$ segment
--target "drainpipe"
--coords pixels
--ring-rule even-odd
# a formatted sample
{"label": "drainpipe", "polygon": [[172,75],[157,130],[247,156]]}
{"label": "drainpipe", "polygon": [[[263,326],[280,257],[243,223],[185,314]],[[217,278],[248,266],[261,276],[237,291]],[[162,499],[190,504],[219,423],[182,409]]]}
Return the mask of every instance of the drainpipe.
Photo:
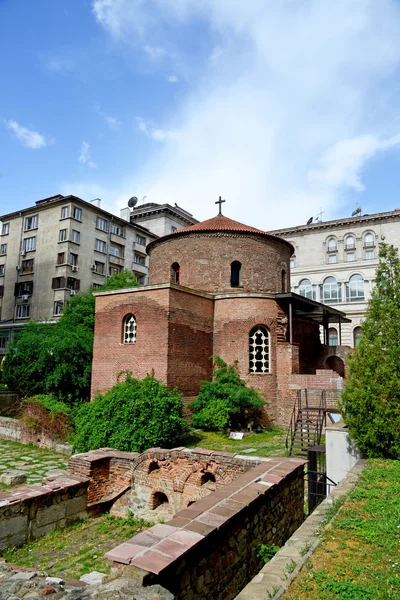
{"label": "drainpipe", "polygon": [[111,225],[113,220],[112,216],[110,220],[108,223],[108,234],[107,239],[106,258],[106,283],[108,280],[110,275],[109,274],[109,252],[110,248],[111,232]]}
{"label": "drainpipe", "polygon": [[[21,253],[23,249],[23,239],[22,241],[23,233],[23,221],[24,221],[22,212],[20,212],[21,222],[20,237],[19,248],[18,261],[16,271],[17,271],[16,278],[16,283],[20,282],[19,281],[19,277],[21,265]],[[18,296],[14,295],[13,319],[14,322],[16,318],[16,313],[17,297]]]}
{"label": "drainpipe", "polygon": [[292,322],[292,304],[293,303],[289,302],[289,343],[292,344],[293,342]]}

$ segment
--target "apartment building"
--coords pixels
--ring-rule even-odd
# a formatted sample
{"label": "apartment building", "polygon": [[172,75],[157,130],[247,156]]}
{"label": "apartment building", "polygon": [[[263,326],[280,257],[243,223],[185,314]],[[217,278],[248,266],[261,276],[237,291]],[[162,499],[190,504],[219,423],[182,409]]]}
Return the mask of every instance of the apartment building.
{"label": "apartment building", "polygon": [[73,195],[65,196],[57,195],[36,202],[34,206],[1,216],[0,245],[0,355],[5,353],[6,346],[14,330],[22,326],[29,320],[55,320],[61,315],[63,308],[70,297],[80,291],[101,286],[109,276],[124,269],[132,270],[141,284],[147,283],[148,273],[148,257],[146,253],[146,245],[157,237],[141,224],[130,222],[130,210],[123,219],[100,209],[100,198],[89,203]]}
{"label": "apartment building", "polygon": [[347,218],[276,230],[271,232],[281,236],[292,243],[296,251],[291,261],[291,288],[293,292],[328,305],[334,305],[351,319],[351,323],[342,325],[341,332],[338,327],[329,327],[329,344],[333,346],[340,344],[356,347],[361,335],[361,326],[375,280],[375,274],[378,263],[379,242],[385,241],[400,248],[400,208],[393,211]]}
{"label": "apartment building", "polygon": [[[147,228],[153,233],[159,236],[167,235],[178,230],[198,223],[198,220],[194,218],[192,214],[177,205],[172,206],[168,204],[146,203],[134,207],[130,214],[130,219],[131,223],[137,223]],[[126,213],[123,213],[130,209],[122,209],[121,216]]]}

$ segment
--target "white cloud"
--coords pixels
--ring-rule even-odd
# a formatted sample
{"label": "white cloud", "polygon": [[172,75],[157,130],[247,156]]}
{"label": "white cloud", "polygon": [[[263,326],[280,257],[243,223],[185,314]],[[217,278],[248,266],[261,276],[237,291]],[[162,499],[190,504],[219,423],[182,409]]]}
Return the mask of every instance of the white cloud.
{"label": "white cloud", "polygon": [[100,109],[100,107],[96,107],[96,109],[97,113],[101,116],[109,127],[114,130],[117,131],[119,130],[122,124],[122,122],[116,117],[107,114]]}
{"label": "white cloud", "polygon": [[73,71],[73,67],[71,61],[67,59],[56,58],[52,58],[47,60],[46,65],[46,69],[52,73],[59,74],[64,74]]}
{"label": "white cloud", "polygon": [[178,77],[175,75],[169,75],[165,78],[167,82],[172,83],[177,83],[178,81]]}
{"label": "white cloud", "polygon": [[[364,188],[363,175],[368,162],[378,153],[396,151],[400,107],[397,100],[397,78],[400,65],[400,6],[396,0],[334,0],[283,0],[279,1],[207,0],[93,0],[93,10],[97,20],[116,39],[126,43],[137,38],[140,46],[167,48],[172,70],[189,82],[188,91],[174,108],[173,117],[156,127],[147,122],[137,123],[141,132],[161,142],[145,165],[140,165],[140,176],[144,192],[151,201],[176,202],[191,211],[200,219],[211,216],[215,208],[213,203],[221,193],[226,199],[224,214],[267,229],[302,222],[322,206],[327,217],[335,217],[350,199],[346,194],[360,194]],[[201,27],[202,43],[206,51],[201,63],[193,68],[183,46],[187,26],[192,34],[197,21]],[[175,43],[182,44],[175,53]],[[175,34],[181,27],[182,37]],[[208,26],[208,38],[203,33]],[[123,193],[129,193],[128,183]],[[133,173],[132,182],[139,176]]]}
{"label": "white cloud", "polygon": [[82,164],[87,166],[90,168],[97,168],[97,164],[91,160],[90,159],[90,146],[86,141],[82,141],[79,152],[78,159]]}
{"label": "white cloud", "polygon": [[33,130],[31,130],[22,126],[15,121],[10,119],[11,120],[5,120],[5,124],[15,135],[22,143],[26,147],[33,149],[39,149],[54,142],[41,134]]}
{"label": "white cloud", "polygon": [[162,142],[169,140],[177,140],[179,136],[178,132],[171,130],[164,129],[155,127],[150,123],[141,118],[137,118],[138,129],[143,133],[154,140]]}
{"label": "white cloud", "polygon": [[400,146],[400,135],[394,136],[386,140],[380,140],[371,135],[363,135],[351,139],[343,140],[335,144],[333,147],[329,148],[320,161],[320,169],[310,171],[309,176],[310,181],[315,181],[323,183],[335,188],[345,187],[349,187],[359,192],[364,191],[365,188],[361,180],[362,170],[366,163],[378,153]]}
{"label": "white cloud", "polygon": [[164,48],[160,47],[155,47],[148,44],[147,43],[144,47],[143,45],[143,50],[148,54],[150,58],[154,60],[158,60],[164,57],[168,54],[166,50]]}

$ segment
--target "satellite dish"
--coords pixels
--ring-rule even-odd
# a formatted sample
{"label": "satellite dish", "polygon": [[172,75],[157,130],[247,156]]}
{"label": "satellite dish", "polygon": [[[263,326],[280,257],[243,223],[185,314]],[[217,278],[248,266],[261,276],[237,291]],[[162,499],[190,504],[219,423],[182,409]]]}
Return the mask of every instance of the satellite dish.
{"label": "satellite dish", "polygon": [[313,220],[313,217],[312,217],[308,219],[307,224],[308,225],[312,224]]}
{"label": "satellite dish", "polygon": [[362,207],[360,206],[353,211],[351,216],[353,217],[361,213],[362,209]]}
{"label": "satellite dish", "polygon": [[134,196],[130,198],[128,202],[128,207],[132,208],[135,207],[138,201],[138,198],[135,196]]}

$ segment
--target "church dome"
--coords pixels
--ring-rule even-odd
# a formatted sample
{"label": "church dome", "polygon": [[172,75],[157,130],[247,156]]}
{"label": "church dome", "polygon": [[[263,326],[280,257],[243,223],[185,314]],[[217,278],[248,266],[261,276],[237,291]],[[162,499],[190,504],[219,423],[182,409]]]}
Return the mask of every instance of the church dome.
{"label": "church dome", "polygon": [[289,290],[289,265],[290,257],[293,253],[293,246],[283,238],[233,220],[221,215],[212,218],[161,237],[151,242],[147,247],[150,258],[150,285],[168,282],[176,283],[196,290],[212,292],[258,291],[275,293]]}

